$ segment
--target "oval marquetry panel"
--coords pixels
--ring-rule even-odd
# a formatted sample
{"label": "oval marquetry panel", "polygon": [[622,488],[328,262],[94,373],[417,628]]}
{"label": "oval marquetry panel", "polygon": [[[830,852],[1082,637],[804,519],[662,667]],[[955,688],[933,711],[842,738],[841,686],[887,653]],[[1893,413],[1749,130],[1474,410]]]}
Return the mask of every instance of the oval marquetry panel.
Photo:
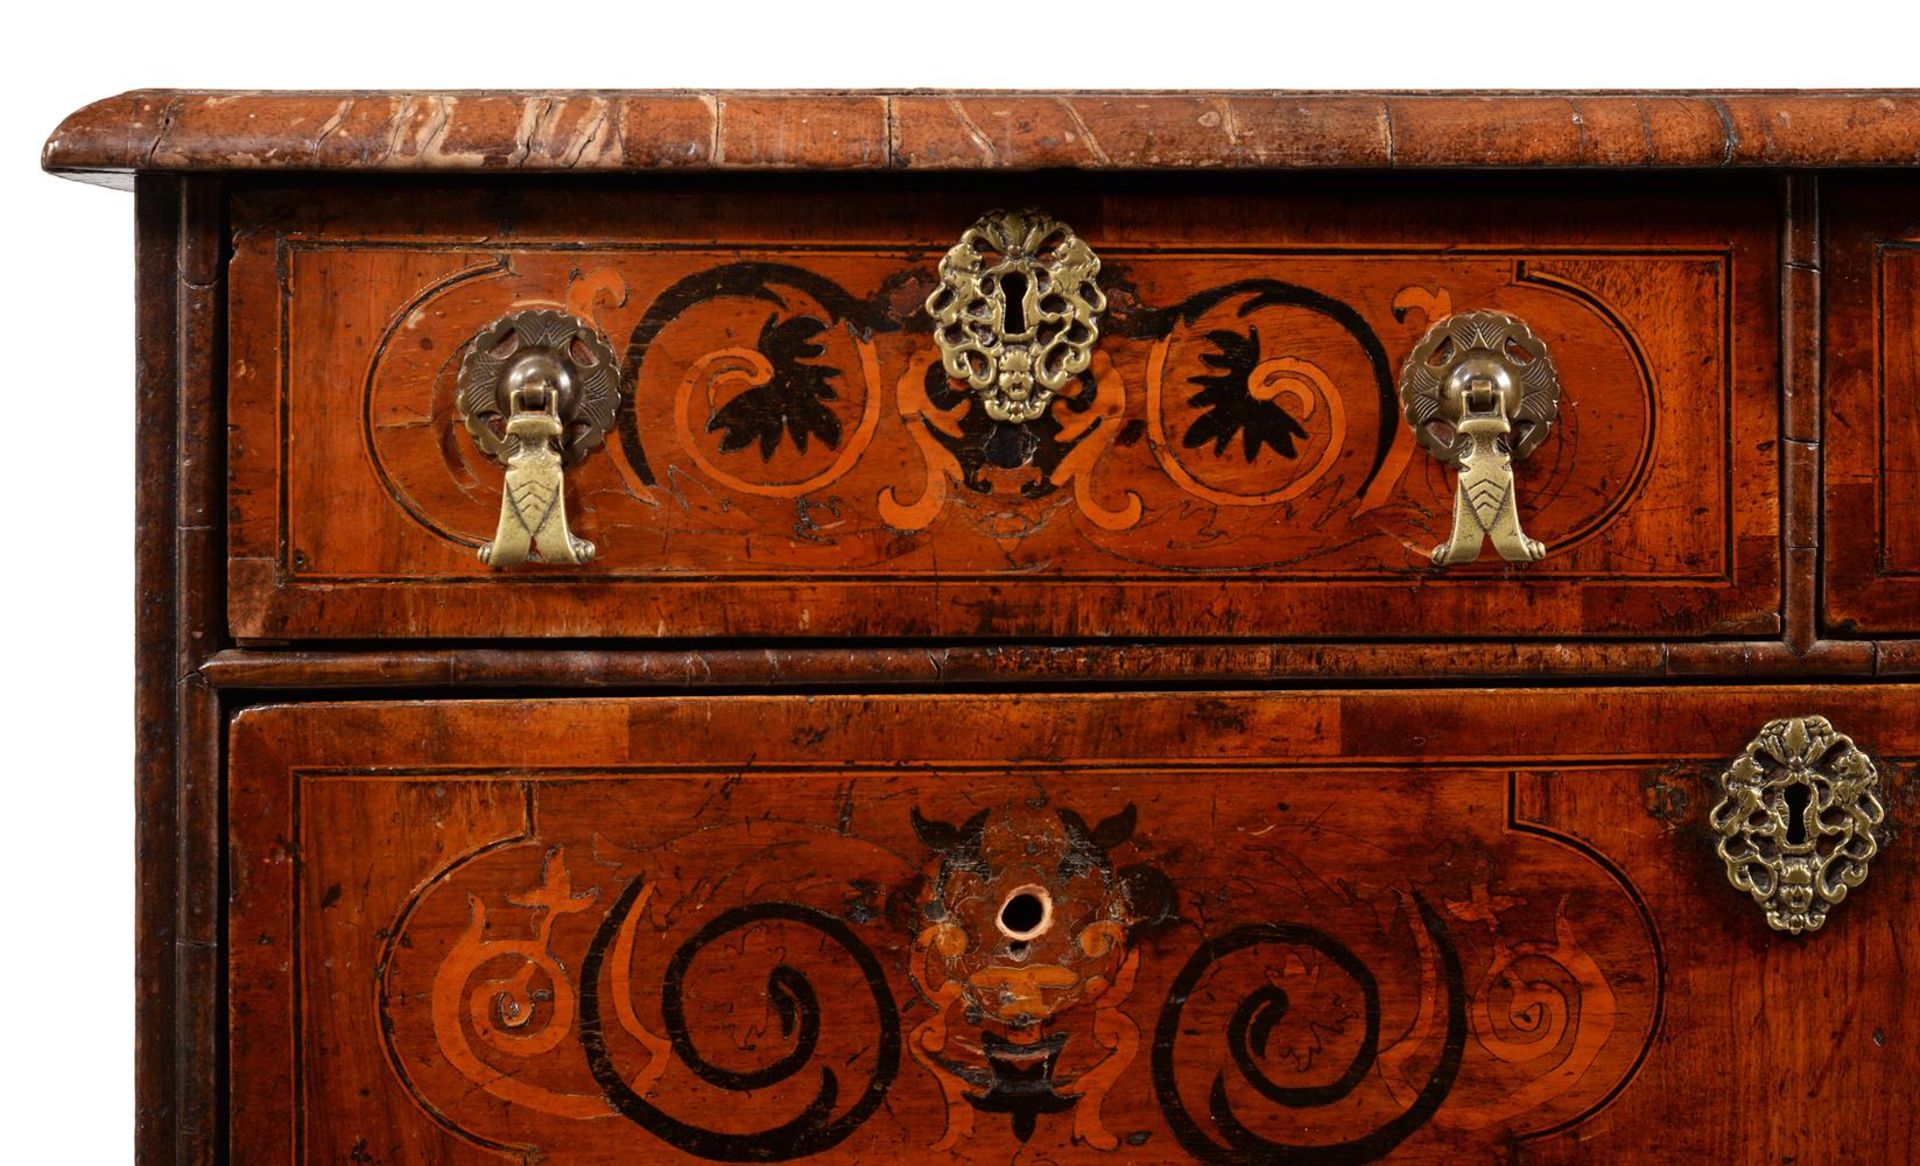
{"label": "oval marquetry panel", "polygon": [[[397,912],[379,963],[382,1031],[408,1091],[461,1139],[529,1152],[589,1154],[609,1142],[611,1114],[698,1158],[897,1144],[928,1150],[1170,1144],[1223,1161],[1242,1136],[1210,1113],[1218,1089],[1261,1147],[1348,1141],[1383,1152],[1423,1126],[1517,1137],[1573,1122],[1615,1092],[1644,1053],[1657,1013],[1656,939],[1631,886],[1604,861],[1509,826],[1506,772],[1461,773],[1431,792],[1405,772],[1358,771],[1304,791],[1292,774],[1048,770],[952,782],[857,774],[656,777],[609,773],[550,783],[533,774],[517,783],[528,817],[430,878]],[[1045,892],[1053,916],[1032,942],[1007,941],[995,921],[1018,889]],[[403,784],[326,791],[376,820],[410,798]],[[432,777],[443,789],[500,778]],[[781,810],[741,816],[737,807],[774,801]],[[1313,1140],[1292,1128],[1312,1114]],[[885,1096],[885,1117],[860,1101]]]}
{"label": "oval marquetry panel", "polygon": [[[1763,1092],[1826,1067],[1828,1101],[1861,1122],[1884,1121],[1892,1049],[1912,1034],[1895,984],[1850,969],[1914,958],[1911,930],[1889,925],[1913,891],[1910,868],[1889,863],[1815,941],[1779,946],[1747,901],[1728,892],[1703,819],[1728,748],[1759,718],[1819,696],[1810,689],[1746,689],[1175,696],[787,697],[305,706],[245,714],[234,739],[231,929],[236,1150],[298,1144],[298,1161],[348,1161],[363,1139],[381,1162],[820,1160],[1011,1161],[1462,1161],[1522,1146],[1544,1162],[1600,1152],[1627,1161],[1658,1137],[1701,1147],[1731,1145],[1746,1118],[1699,1104],[1701,1063],[1711,1057]],[[1881,762],[1897,807],[1920,739],[1898,688],[1848,689],[1848,726]],[[1770,1003],[1828,982],[1849,984],[1844,1006],[1822,994],[1781,1012]]]}

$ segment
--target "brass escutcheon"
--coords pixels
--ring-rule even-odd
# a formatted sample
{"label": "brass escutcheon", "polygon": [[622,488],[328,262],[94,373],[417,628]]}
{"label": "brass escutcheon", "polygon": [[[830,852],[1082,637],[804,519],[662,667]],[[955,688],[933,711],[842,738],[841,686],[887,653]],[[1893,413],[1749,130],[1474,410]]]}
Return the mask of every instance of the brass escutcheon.
{"label": "brass escutcheon", "polygon": [[1399,393],[1403,416],[1424,448],[1458,470],[1451,537],[1431,552],[1434,567],[1475,561],[1489,539],[1504,560],[1529,563],[1543,558],[1547,548],[1521,530],[1512,465],[1532,452],[1546,437],[1558,413],[1560,383],[1546,346],[1521,320],[1501,312],[1481,310],[1455,314],[1434,324],[1410,354],[1400,374]]}
{"label": "brass escutcheon", "polygon": [[595,544],[570,533],[565,513],[564,466],[576,463],[602,441],[618,407],[618,368],[610,345],[594,327],[560,310],[527,310],[502,317],[476,335],[458,373],[457,403],[467,428],[480,449],[507,467],[496,536],[478,549],[481,561],[497,568],[528,562],[584,564],[593,560]]}
{"label": "brass escutcheon", "polygon": [[1830,910],[1866,880],[1869,864],[1885,840],[1878,772],[1871,758],[1822,716],[1802,716],[1771,721],[1718,779],[1723,798],[1711,811],[1710,820],[1729,880],[1763,910],[1771,928],[1795,934],[1818,930]]}
{"label": "brass escutcheon", "polygon": [[1094,281],[1102,265],[1092,249],[1065,224],[1037,210],[991,211],[966,231],[939,263],[941,284],[925,301],[947,374],[968,384],[990,419],[1024,424],[1042,416],[1056,393],[1088,367],[1107,299]]}

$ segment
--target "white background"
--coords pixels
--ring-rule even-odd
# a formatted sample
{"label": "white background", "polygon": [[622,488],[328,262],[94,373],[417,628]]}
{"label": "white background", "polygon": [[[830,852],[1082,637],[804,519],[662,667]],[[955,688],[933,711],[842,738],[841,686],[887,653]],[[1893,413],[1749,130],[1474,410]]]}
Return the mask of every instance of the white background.
{"label": "white background", "polygon": [[6,1162],[111,1163],[131,1160],[133,875],[132,722],[132,197],[40,174],[39,145],[67,112],[127,88],[655,88],[659,87],[1422,88],[1854,87],[1920,85],[1920,5],[1913,0],[1803,4],[1356,2],[1301,5],[1083,0],[1072,3],[679,3],[666,7],[628,2],[419,3],[297,2],[120,5],[42,0],[11,5],[4,24],[0,150],[4,221],[0,444],[0,560],[4,767],[0,772],[0,904],[0,1001]]}

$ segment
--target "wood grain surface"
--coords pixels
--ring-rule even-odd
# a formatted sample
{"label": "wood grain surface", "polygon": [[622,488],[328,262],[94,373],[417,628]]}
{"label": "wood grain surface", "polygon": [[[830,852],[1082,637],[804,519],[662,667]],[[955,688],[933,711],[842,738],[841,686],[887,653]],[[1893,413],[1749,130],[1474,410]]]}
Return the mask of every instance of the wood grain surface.
{"label": "wood grain surface", "polygon": [[1905,176],[1895,180],[1834,182],[1826,200],[1829,232],[1827,322],[1824,613],[1828,633],[1838,636],[1920,635],[1920,185]]}
{"label": "wood grain surface", "polygon": [[[1824,709],[1881,763],[1891,816],[1911,815],[1920,723],[1908,688],[1691,688],[1080,696],[714,698],[299,705],[244,712],[232,738],[231,1151],[236,1161],[555,1162],[774,1160],[1340,1161],[1801,1161],[1906,1162],[1920,1142],[1908,1091],[1916,1019],[1893,968],[1916,959],[1914,864],[1890,853],[1811,940],[1772,934],[1751,901],[1727,885],[1705,821],[1716,775],[1768,719]],[[1031,937],[1006,907],[1021,893],[1042,899],[1046,921]]]}
{"label": "wood grain surface", "polygon": [[[1281,194],[1230,178],[1157,187],[1092,180],[1022,180],[1013,192],[1072,223],[1101,254],[1109,304],[1092,367],[1031,427],[1000,433],[946,377],[923,309],[939,254],[1008,188],[1001,183],[906,180],[855,192],[797,181],[636,191],[594,188],[261,190],[236,199],[230,377],[231,623],[241,638],[700,636],[1050,637],[1757,638],[1781,633],[1778,213],[1773,182],[1734,178],[1569,184],[1470,176],[1442,191],[1404,179],[1298,181]],[[571,529],[602,548],[590,566],[490,569],[474,555],[498,518],[501,468],[474,445],[453,408],[454,377],[471,336],[506,311],[550,304],[594,322],[623,354],[621,413],[605,447],[568,472]],[[1430,324],[1451,312],[1488,306],[1521,316],[1548,344],[1565,389],[1557,430],[1516,472],[1522,517],[1549,557],[1518,569],[1493,556],[1438,572],[1426,557],[1452,520],[1453,472],[1417,447],[1393,396],[1400,363]],[[1265,404],[1248,395],[1253,370],[1285,364],[1289,388]],[[818,383],[821,418],[802,428],[783,393]],[[1247,407],[1237,413],[1201,390],[1236,383]],[[1024,460],[994,452],[1007,436],[1029,441]]]}
{"label": "wood grain surface", "polygon": [[136,626],[135,830],[138,932],[133,973],[137,1015],[135,1153],[140,1163],[210,1162],[222,1140],[219,1052],[224,1040],[222,944],[225,894],[216,876],[224,849],[222,742],[227,712],[221,693],[197,669],[209,656],[229,646],[223,600],[223,426],[217,405],[224,384],[225,198],[218,179],[142,175],[136,194],[137,341],[133,396],[137,417],[135,598]]}
{"label": "wood grain surface", "polygon": [[997,92],[231,92],[138,90],[91,104],[68,117],[45,144],[43,166],[74,177],[117,184],[136,170],[577,173],[661,170],[1297,169],[1524,167],[1653,168],[1910,166],[1920,162],[1920,95],[1910,90],[1843,92],[1178,92],[1047,93]]}

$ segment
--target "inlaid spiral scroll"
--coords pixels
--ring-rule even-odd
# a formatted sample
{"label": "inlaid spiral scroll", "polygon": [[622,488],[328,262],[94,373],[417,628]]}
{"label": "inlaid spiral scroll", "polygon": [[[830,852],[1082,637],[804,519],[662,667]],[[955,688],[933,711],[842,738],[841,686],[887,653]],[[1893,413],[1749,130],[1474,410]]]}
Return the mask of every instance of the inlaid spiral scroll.
{"label": "inlaid spiral scroll", "polygon": [[1381,999],[1375,974],[1350,948],[1315,927],[1293,923],[1246,924],[1201,944],[1174,979],[1159,1017],[1153,1045],[1152,1077],[1164,1117],[1182,1148],[1203,1162],[1230,1163],[1277,1161],[1332,1164],[1369,1161],[1390,1151],[1430,1119],[1450,1090],[1461,1066],[1467,1037],[1467,999],[1461,962],[1437,913],[1417,894],[1412,900],[1436,952],[1446,996],[1446,1027],[1437,1062],[1424,1086],[1402,1113],[1362,1135],[1337,1143],[1299,1145],[1276,1142],[1251,1129],[1233,1110],[1224,1067],[1215,1073],[1207,1100],[1211,1130],[1194,1117],[1182,1096],[1176,1074],[1176,1059],[1186,1007],[1216,965],[1262,948],[1304,948],[1318,953],[1358,985],[1364,1008],[1364,1032],[1352,1059],[1337,1079],[1314,1086],[1284,1086],[1274,1081],[1259,1064],[1269,1035],[1293,1004],[1283,988],[1267,983],[1246,994],[1235,1007],[1226,1029],[1227,1052],[1240,1078],[1265,1100],[1292,1110],[1330,1105],[1354,1093],[1380,1060]]}
{"label": "inlaid spiral scroll", "polygon": [[[862,1157],[907,1147],[919,1159],[998,1160],[1018,1142],[1059,1161],[1129,1160],[1150,1138],[1153,1161],[1364,1163],[1404,1149],[1546,1137],[1592,1116],[1626,1085],[1657,1025],[1658,984],[1632,903],[1578,856],[1535,856],[1536,842],[1470,810],[1496,801],[1470,776],[1433,793],[1470,833],[1435,876],[1409,879],[1401,862],[1342,859],[1314,845],[1320,829],[1385,831],[1383,855],[1409,854],[1419,825],[1382,825],[1368,790],[1333,791],[1305,814],[1252,810],[1224,828],[1151,777],[1112,777],[1126,800],[1059,791],[1038,807],[1020,777],[958,784],[862,774],[800,790],[787,819],[742,813],[734,779],[669,775],[552,783],[529,791],[524,830],[503,813],[493,836],[424,881],[384,931],[378,1005],[387,1062],[419,1109],[464,1145],[519,1158],[563,1161],[680,1155],[717,1162]],[[1178,849],[1199,837],[1247,840],[1201,856]],[[647,814],[669,816],[681,834],[646,839]],[[757,802],[782,774],[737,779]]]}
{"label": "inlaid spiral scroll", "polygon": [[580,1037],[590,1071],[615,1111],[663,1141],[701,1157],[724,1161],[780,1161],[807,1156],[833,1147],[859,1128],[884,1101],[900,1065],[900,1020],[884,972],[875,956],[841,919],[806,905],[772,902],[746,905],[718,914],[675,951],[661,989],[661,1011],[675,1059],[703,1082],[742,1095],[767,1088],[799,1074],[813,1060],[822,1024],[821,998],[803,971],[782,962],[769,973],[763,997],[780,1017],[782,1035],[793,1042],[789,1051],[766,1066],[745,1071],[727,1069],[707,1059],[697,1047],[686,1023],[684,995],[688,974],[703,953],[728,935],[774,921],[796,924],[819,933],[846,954],[864,979],[880,1021],[872,1074],[851,1106],[836,1115],[842,1088],[832,1066],[821,1065],[819,1089],[801,1113],[785,1122],[754,1133],[725,1132],[678,1119],[655,1105],[630,1083],[631,1068],[623,1071],[607,1042],[600,983],[611,949],[647,888],[644,876],[629,884],[598,930],[581,968]]}

